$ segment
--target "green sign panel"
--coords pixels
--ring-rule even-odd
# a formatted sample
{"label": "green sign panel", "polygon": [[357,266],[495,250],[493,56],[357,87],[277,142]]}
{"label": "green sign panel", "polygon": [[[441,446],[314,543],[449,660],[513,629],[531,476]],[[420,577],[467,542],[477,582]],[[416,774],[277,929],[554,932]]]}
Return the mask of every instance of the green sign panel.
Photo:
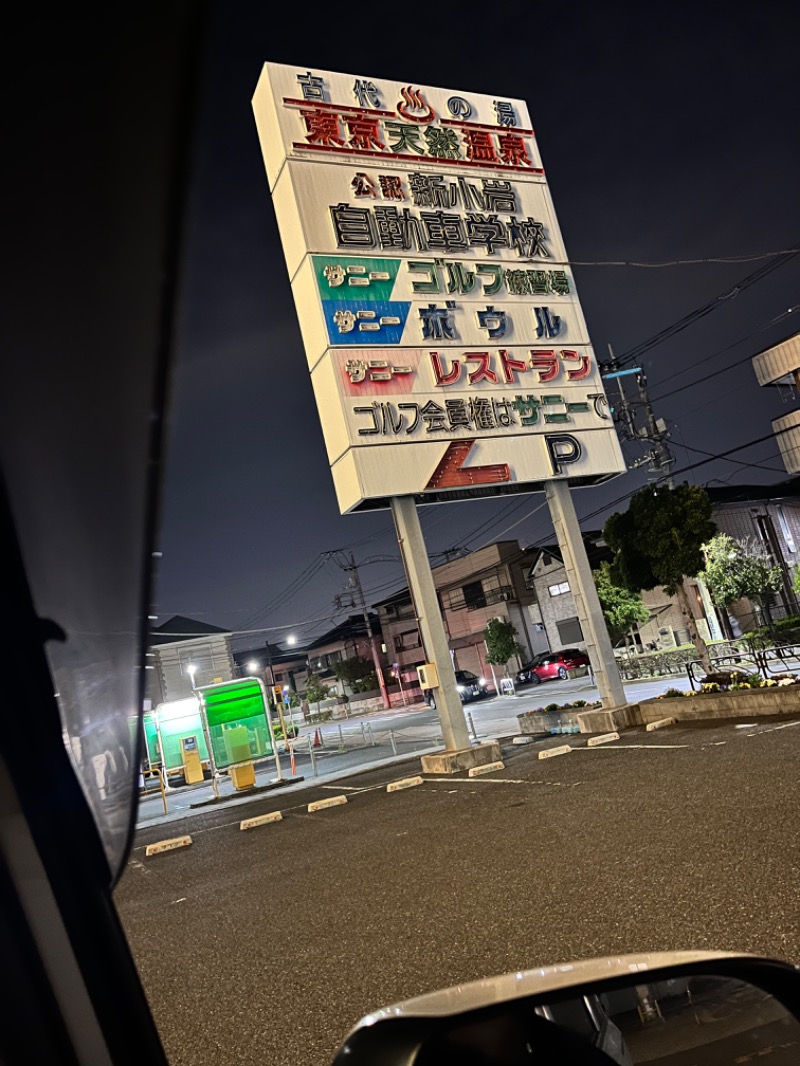
{"label": "green sign panel", "polygon": [[335,254],[325,256],[311,256],[319,292],[323,301],[350,301],[355,300],[386,301],[391,299],[400,264],[400,259],[344,256]]}
{"label": "green sign panel", "polygon": [[154,712],[145,712],[143,720],[143,725],[145,738],[147,759],[151,766],[159,764],[161,760],[155,716]]}
{"label": "green sign panel", "polygon": [[189,737],[195,737],[201,760],[208,761],[209,757],[198,700],[192,698],[160,704],[154,712],[146,713],[144,717],[144,729],[148,757],[151,765],[161,765],[166,771],[180,769],[183,765],[183,757],[180,741]]}
{"label": "green sign panel", "polygon": [[266,693],[261,683],[256,678],[246,678],[198,689],[211,741],[215,766],[219,769],[272,755],[274,751],[272,737],[267,715]]}
{"label": "green sign panel", "polygon": [[249,718],[265,715],[265,695],[261,684],[255,679],[247,678],[200,689],[202,699],[209,727],[236,722]]}

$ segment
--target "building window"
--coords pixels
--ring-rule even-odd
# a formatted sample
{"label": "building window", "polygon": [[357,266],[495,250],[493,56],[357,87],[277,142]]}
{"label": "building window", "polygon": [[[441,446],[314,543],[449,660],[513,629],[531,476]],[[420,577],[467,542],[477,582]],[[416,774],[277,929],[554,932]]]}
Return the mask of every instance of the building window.
{"label": "building window", "polygon": [[583,635],[578,618],[575,617],[556,622],[556,624],[562,646],[571,646],[584,640]]}
{"label": "building window", "polygon": [[395,638],[395,646],[398,651],[421,647],[420,635],[418,629],[414,629],[398,634]]}
{"label": "building window", "polygon": [[484,591],[482,582],[478,581],[466,585],[462,588],[465,603],[468,610],[474,610],[486,606],[486,596]]}
{"label": "building window", "polygon": [[550,597],[557,597],[557,596],[569,593],[570,589],[568,581],[548,586],[548,590]]}
{"label": "building window", "polygon": [[775,510],[782,533],[789,552],[796,553],[796,545],[783,510],[782,506],[776,506]]}

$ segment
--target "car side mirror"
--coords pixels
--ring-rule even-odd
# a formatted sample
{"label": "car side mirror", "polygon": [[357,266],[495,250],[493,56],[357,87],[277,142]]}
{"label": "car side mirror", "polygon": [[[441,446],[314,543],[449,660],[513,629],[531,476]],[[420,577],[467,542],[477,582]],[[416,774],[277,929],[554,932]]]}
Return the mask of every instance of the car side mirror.
{"label": "car side mirror", "polygon": [[358,1023],[337,1054],[333,1066],[440,1066],[451,1062],[463,1066],[561,1066],[566,1063],[589,1066],[682,1066],[756,1062],[766,1055],[771,1066],[786,1066],[800,1062],[800,969],[776,960],[722,953],[695,952],[613,957],[514,973],[428,994],[369,1014]]}

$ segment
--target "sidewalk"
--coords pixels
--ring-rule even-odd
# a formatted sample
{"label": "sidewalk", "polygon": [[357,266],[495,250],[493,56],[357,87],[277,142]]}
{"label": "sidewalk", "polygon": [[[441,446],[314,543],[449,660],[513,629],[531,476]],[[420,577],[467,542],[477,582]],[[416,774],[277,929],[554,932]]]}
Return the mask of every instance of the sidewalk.
{"label": "sidewalk", "polygon": [[[151,784],[140,798],[137,819],[138,830],[232,806],[239,806],[271,795],[318,787],[334,780],[346,779],[368,770],[405,762],[441,749],[443,742],[438,722],[403,730],[402,717],[395,728],[385,723],[368,730],[350,719],[306,726],[295,742],[295,775],[292,775],[290,755],[279,749],[280,781],[273,756],[256,763],[256,787],[237,793],[227,775],[217,778],[218,800],[210,779],[194,787],[180,786],[166,790],[166,814],[160,788]],[[323,736],[323,746],[313,747],[313,739],[318,732]],[[426,704],[414,709],[410,704],[407,710],[427,709]]]}
{"label": "sidewalk", "polygon": [[[159,791],[155,799],[159,814],[143,817],[141,800],[136,829],[141,830],[222,809],[240,807],[272,795],[281,795],[317,788],[333,782],[352,778],[369,771],[414,761],[422,755],[440,750],[441,744],[418,751],[384,757],[346,769],[337,769],[325,774],[309,777],[299,775],[296,779],[284,777],[285,784],[271,788],[264,788],[265,781],[254,790],[238,793],[231,790],[229,783],[225,782],[229,789],[217,803],[198,806],[190,806],[213,798],[213,790],[210,784],[193,788],[182,788],[168,793],[169,812],[164,814]],[[270,783],[275,783],[274,767]],[[259,778],[268,776],[256,774],[257,782]],[[154,798],[148,797],[148,803]]]}

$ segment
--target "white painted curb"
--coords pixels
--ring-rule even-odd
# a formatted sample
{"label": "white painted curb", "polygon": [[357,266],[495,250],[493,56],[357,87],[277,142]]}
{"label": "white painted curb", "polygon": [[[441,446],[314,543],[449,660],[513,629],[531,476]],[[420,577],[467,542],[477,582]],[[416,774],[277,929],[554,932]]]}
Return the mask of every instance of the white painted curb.
{"label": "white painted curb", "polygon": [[146,847],[146,856],[148,857],[181,848],[192,844],[192,839],[190,835],[185,835],[151,844]]}
{"label": "white painted curb", "polygon": [[570,745],[561,746],[545,750],[539,752],[538,757],[539,759],[543,759],[569,753],[572,749]]}
{"label": "white painted curb", "polygon": [[386,792],[389,793],[417,786],[423,784],[423,778],[419,776],[409,778],[389,783],[386,787]]}
{"label": "white painted curb", "polygon": [[344,794],[314,802],[308,805],[308,812],[310,813],[331,807],[347,803],[347,798]]}
{"label": "white painted curb", "polygon": [[646,731],[650,732],[655,730],[673,725],[677,722],[674,717],[670,717],[646,724]]}
{"label": "white painted curb", "polygon": [[592,737],[588,740],[587,745],[588,747],[592,747],[620,740],[619,732],[612,732],[612,733],[604,735]]}
{"label": "white painted curb", "polygon": [[501,761],[491,763],[480,766],[473,767],[468,770],[468,777],[473,778],[488,773],[500,770],[505,769],[505,764]]}
{"label": "white painted curb", "polygon": [[282,812],[278,811],[240,821],[240,830],[248,830],[266,824],[277,822],[283,820]]}

